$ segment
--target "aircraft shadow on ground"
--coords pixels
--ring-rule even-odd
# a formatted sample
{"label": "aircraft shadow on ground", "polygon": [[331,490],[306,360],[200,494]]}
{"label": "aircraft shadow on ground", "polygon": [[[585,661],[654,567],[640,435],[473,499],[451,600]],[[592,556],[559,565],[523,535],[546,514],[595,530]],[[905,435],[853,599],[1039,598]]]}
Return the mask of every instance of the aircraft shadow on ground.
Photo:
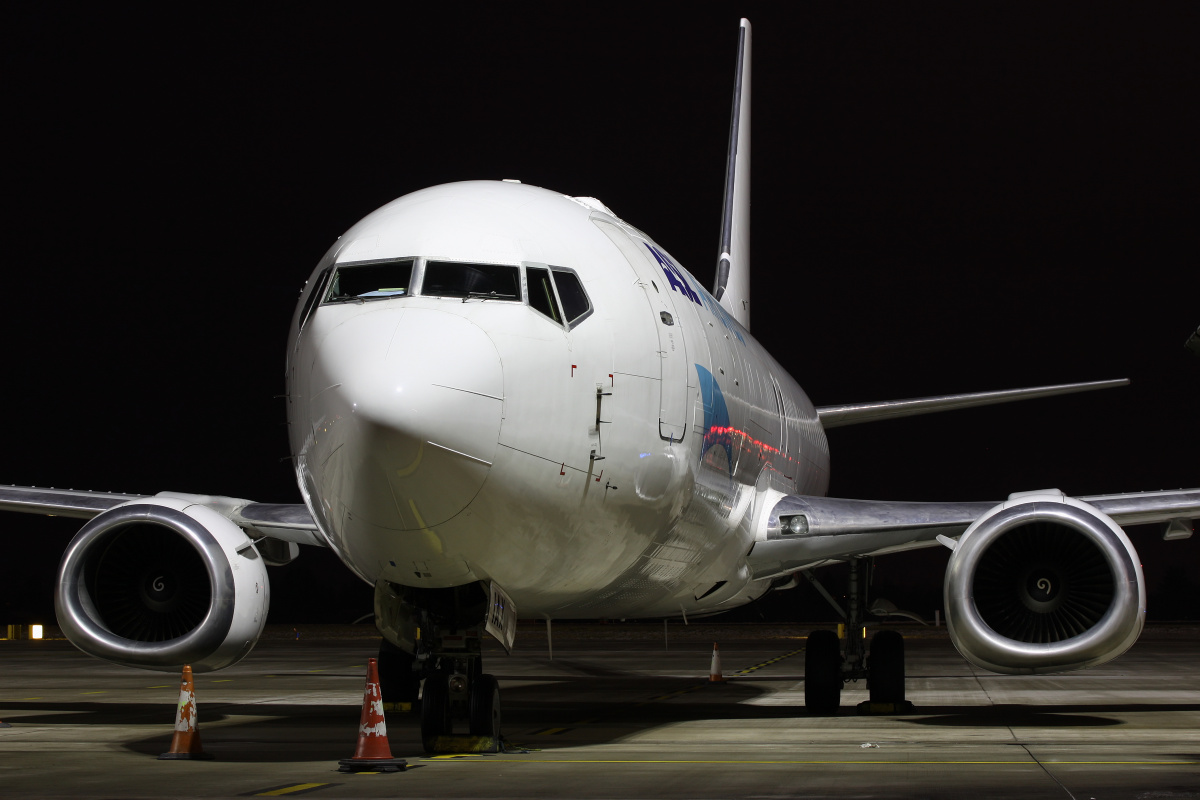
{"label": "aircraft shadow on ground", "polygon": [[[700,678],[670,678],[621,675],[601,676],[593,668],[591,676],[535,675],[497,676],[504,680],[532,682],[503,690],[505,736],[515,743],[548,750],[578,745],[617,742],[669,725],[688,722],[776,720],[808,716],[797,698],[797,705],[757,705],[750,702],[768,692],[751,681],[710,685]],[[204,703],[201,697],[199,719],[204,748],[226,762],[296,762],[345,758],[353,750],[360,713],[358,705],[275,703]],[[1040,706],[1008,705],[977,707],[919,707],[910,715],[890,718],[913,725],[959,727],[1104,727],[1124,724],[1120,719],[1100,715],[1145,712],[1198,712],[1200,704],[1108,703]],[[153,757],[168,749],[173,725],[173,706],[161,703],[98,703],[8,702],[5,710],[34,712],[10,717],[10,721],[23,726],[86,726],[161,725],[162,733],[123,743],[124,748]],[[420,713],[388,714],[389,735],[394,753],[406,757],[420,753]],[[853,706],[842,706],[840,716],[854,716]],[[458,721],[455,731],[465,733],[465,722]]]}
{"label": "aircraft shadow on ground", "polygon": [[898,717],[904,722],[916,725],[955,727],[1100,727],[1126,724],[1121,719],[1095,715],[1105,713],[1119,714],[1138,713],[1193,712],[1200,711],[1200,704],[1097,703],[1093,704],[1048,705],[1030,705],[1016,704],[970,707],[918,707],[911,716]]}

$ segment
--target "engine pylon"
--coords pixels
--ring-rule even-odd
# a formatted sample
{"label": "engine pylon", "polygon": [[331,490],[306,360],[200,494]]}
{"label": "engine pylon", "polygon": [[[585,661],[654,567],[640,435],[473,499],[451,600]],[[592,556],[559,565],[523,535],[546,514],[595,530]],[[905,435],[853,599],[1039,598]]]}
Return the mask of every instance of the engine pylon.
{"label": "engine pylon", "polygon": [[376,658],[369,658],[356,750],[352,758],[339,760],[339,772],[359,772],[370,771],[387,772],[404,771],[408,765],[405,759],[393,758],[388,740]]}
{"label": "engine pylon", "polygon": [[198,728],[197,711],[192,668],[190,665],[184,665],[182,670],[180,691],[175,722],[175,728],[169,751],[158,756],[158,760],[183,760],[212,759],[213,755],[203,752]]}

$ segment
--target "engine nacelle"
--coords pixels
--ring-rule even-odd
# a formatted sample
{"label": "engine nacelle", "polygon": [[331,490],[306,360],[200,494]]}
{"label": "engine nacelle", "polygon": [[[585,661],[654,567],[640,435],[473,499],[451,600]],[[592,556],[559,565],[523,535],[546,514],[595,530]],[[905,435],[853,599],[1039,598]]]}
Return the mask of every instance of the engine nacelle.
{"label": "engine nacelle", "polygon": [[1125,652],[1138,637],[1144,625],[1146,598],[1140,560],[1130,540],[1115,522],[1095,508],[1054,490],[1016,494],[975,521],[959,539],[947,567],[944,586],[947,622],[953,644],[970,662],[994,672],[1018,674],[1066,671],[1101,664]]}
{"label": "engine nacelle", "polygon": [[269,587],[264,561],[243,529],[208,507],[173,498],[155,496],[114,507],[89,521],[70,542],[59,568],[56,608],[60,628],[73,644],[86,653],[121,665],[174,672],[189,663],[197,673],[228,667],[248,654],[263,631],[269,606]]}

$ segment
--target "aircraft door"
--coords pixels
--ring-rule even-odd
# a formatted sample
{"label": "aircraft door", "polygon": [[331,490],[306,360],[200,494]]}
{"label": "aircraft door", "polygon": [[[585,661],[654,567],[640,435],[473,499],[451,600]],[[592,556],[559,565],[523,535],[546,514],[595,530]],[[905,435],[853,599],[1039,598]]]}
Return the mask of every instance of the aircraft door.
{"label": "aircraft door", "polygon": [[688,360],[682,328],[675,305],[661,282],[651,278],[650,284],[643,286],[652,310],[656,312],[659,354],[661,361],[661,373],[659,427],[660,437],[670,441],[681,441],[686,431],[686,418],[688,394]]}
{"label": "aircraft door", "polygon": [[[657,344],[660,363],[660,395],[659,432],[662,439],[670,441],[681,441],[686,433],[687,421],[689,364],[681,321],[669,282],[681,282],[679,275],[668,275],[659,265],[648,245],[631,237],[615,225],[599,220],[593,220],[618,248],[637,275],[653,316],[657,332]],[[685,313],[693,313],[690,309],[684,308]]]}

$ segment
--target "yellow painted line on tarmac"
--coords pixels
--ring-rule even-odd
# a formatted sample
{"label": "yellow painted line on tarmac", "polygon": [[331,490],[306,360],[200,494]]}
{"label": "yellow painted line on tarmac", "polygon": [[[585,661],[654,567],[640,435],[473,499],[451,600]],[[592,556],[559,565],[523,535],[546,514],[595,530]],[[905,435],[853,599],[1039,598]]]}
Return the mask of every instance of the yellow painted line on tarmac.
{"label": "yellow painted line on tarmac", "polygon": [[146,687],[150,689],[155,689],[172,688],[172,685],[155,685],[157,686]]}
{"label": "yellow painted line on tarmac", "polygon": [[101,690],[99,691],[95,691],[83,692],[79,694],[85,695],[89,695],[107,693],[107,690]]}
{"label": "yellow painted line on tarmac", "polygon": [[43,697],[28,697],[26,698],[21,698],[15,701],[8,701],[11,702],[19,702],[30,701],[43,700]]}
{"label": "yellow painted line on tarmac", "polygon": [[448,754],[444,755],[439,755],[422,758],[421,760],[448,760],[474,758],[482,758],[483,754]]}
{"label": "yellow painted line on tarmac", "polygon": [[768,660],[747,668],[731,673],[735,676],[748,674],[752,672],[791,657],[799,653],[803,652],[803,648],[793,650],[773,659]]}
{"label": "yellow painted line on tarmac", "polygon": [[232,682],[233,679],[215,679],[210,682]]}
{"label": "yellow painted line on tarmac", "polygon": [[539,759],[535,760],[493,757],[477,763],[505,762],[531,764],[664,764],[759,765],[985,765],[1011,765],[1034,766],[1040,763],[1045,765],[1138,766],[1196,765],[1195,761],[1185,760],[1141,761],[1083,761],[1019,760],[798,760],[730,760],[636,759],[622,760],[614,759]]}
{"label": "yellow painted line on tarmac", "polygon": [[326,783],[304,783],[294,785],[284,786],[267,790],[253,794],[252,796],[283,796],[293,794],[305,793],[323,787],[333,785]]}

